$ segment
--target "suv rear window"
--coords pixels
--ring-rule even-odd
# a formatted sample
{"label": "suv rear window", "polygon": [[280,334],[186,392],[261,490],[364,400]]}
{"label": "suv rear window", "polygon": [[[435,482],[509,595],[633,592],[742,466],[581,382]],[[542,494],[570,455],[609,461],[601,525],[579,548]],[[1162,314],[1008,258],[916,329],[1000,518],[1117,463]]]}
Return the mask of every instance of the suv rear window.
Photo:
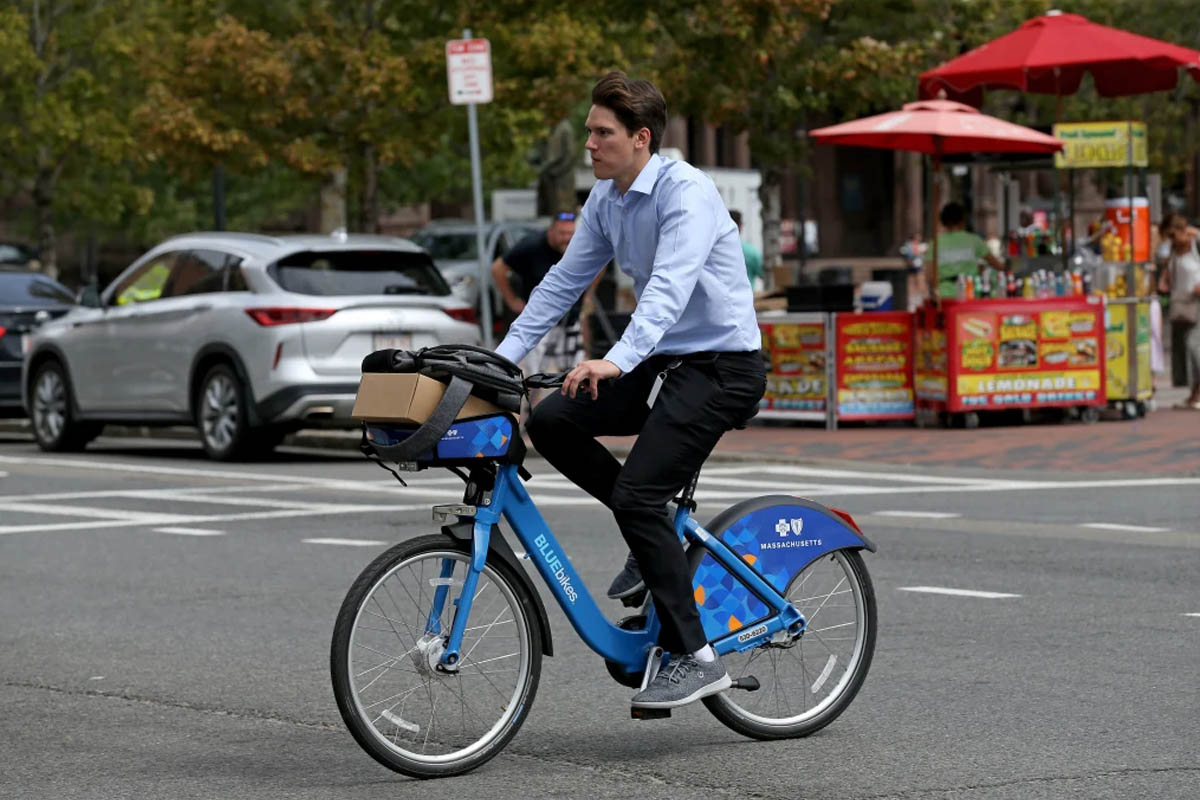
{"label": "suv rear window", "polygon": [[269,267],[268,274],[286,291],[309,295],[332,296],[361,295],[448,295],[451,291],[427,254],[418,252],[353,250],[349,251],[305,251],[288,255]]}

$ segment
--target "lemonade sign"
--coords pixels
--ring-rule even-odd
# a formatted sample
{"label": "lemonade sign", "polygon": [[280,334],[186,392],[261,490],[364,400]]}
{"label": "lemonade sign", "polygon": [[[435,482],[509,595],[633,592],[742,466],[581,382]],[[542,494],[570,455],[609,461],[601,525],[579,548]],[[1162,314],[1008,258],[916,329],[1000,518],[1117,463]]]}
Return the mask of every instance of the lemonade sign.
{"label": "lemonade sign", "polygon": [[1128,166],[1147,167],[1148,163],[1147,133],[1145,123],[1124,121],[1107,122],[1061,123],[1053,125],[1053,136],[1063,142],[1065,150],[1055,155],[1055,164],[1059,168],[1121,167]]}

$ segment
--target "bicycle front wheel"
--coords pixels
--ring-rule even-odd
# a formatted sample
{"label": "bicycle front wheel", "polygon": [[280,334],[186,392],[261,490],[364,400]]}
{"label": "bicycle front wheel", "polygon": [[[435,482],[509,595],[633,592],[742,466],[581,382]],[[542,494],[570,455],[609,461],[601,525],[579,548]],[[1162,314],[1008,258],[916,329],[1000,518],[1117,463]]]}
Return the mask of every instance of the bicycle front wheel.
{"label": "bicycle front wheel", "polygon": [[397,545],[379,556],[360,575],[343,602],[334,631],[331,652],[333,688],[343,720],[358,743],[381,764],[406,775],[423,778],[457,775],[473,769],[496,755],[519,729],[531,706],[539,680],[542,646],[534,605],[524,585],[501,563],[487,562],[478,579],[456,669],[448,673],[437,668],[448,638],[470,560],[469,547],[440,536],[425,536]]}
{"label": "bicycle front wheel", "polygon": [[761,685],[757,691],[732,690],[703,699],[704,704],[722,723],[744,735],[765,740],[808,736],[830,723],[848,707],[864,681],[872,659],[877,627],[875,593],[860,554],[856,551],[834,551],[809,565],[791,580],[784,594],[806,619],[807,627],[801,636],[788,642],[769,642],[743,653],[731,653],[721,657],[732,679],[754,677]]}

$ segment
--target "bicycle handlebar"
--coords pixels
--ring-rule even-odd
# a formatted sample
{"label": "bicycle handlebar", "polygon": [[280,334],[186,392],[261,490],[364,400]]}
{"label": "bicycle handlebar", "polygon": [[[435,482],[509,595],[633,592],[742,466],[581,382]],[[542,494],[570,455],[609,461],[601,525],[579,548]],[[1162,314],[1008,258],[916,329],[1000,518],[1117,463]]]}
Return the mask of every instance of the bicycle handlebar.
{"label": "bicycle handlebar", "polygon": [[523,382],[526,389],[553,388],[560,387],[564,382],[569,371],[558,373],[536,373],[525,377]]}

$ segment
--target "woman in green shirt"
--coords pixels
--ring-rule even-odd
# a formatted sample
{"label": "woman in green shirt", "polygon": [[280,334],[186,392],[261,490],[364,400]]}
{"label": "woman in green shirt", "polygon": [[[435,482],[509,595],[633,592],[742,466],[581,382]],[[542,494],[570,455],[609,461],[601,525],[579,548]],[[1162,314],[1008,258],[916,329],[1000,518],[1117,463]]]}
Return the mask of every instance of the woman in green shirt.
{"label": "woman in green shirt", "polygon": [[943,299],[956,297],[959,275],[978,275],[981,270],[980,262],[985,261],[1000,272],[1005,269],[1004,263],[989,251],[981,236],[965,230],[966,215],[964,207],[955,201],[945,205],[939,213],[943,231],[938,238],[938,294]]}

